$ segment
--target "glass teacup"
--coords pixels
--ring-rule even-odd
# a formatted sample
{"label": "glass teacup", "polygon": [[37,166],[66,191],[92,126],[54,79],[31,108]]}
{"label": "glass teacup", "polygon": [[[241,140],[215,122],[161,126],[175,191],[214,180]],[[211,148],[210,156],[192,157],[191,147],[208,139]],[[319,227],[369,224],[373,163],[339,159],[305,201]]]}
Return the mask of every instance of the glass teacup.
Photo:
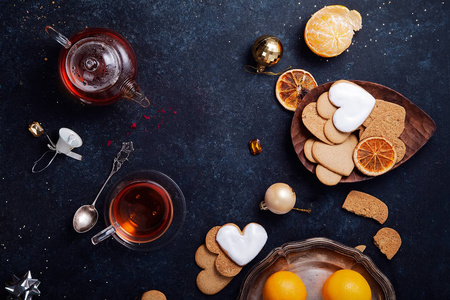
{"label": "glass teacup", "polygon": [[166,175],[157,171],[152,170],[132,174],[124,178],[120,183],[115,186],[109,194],[104,208],[105,221],[108,227],[96,235],[92,239],[92,243],[96,245],[110,236],[112,236],[121,244],[131,249],[140,250],[154,250],[163,246],[171,241],[176,235],[184,222],[186,209],[184,197],[181,190],[175,182]]}

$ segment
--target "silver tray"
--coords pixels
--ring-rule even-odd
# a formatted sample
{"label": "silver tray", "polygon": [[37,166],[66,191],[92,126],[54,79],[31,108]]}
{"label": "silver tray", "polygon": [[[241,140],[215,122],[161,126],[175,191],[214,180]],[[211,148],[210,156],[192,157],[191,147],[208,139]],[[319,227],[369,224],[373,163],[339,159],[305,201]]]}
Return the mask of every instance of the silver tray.
{"label": "silver tray", "polygon": [[331,274],[340,269],[349,269],[359,272],[368,282],[372,291],[372,299],[379,300],[396,300],[395,292],[392,285],[385,275],[378,269],[370,258],[354,248],[347,246],[326,238],[318,237],[294,242],[290,242],[274,249],[260,262],[251,269],[247,275],[241,287],[238,299],[242,300],[247,299],[262,299],[262,291],[264,284],[269,276],[278,271],[285,270],[296,273],[303,281],[307,290],[307,299],[322,299],[322,287],[324,282]]}

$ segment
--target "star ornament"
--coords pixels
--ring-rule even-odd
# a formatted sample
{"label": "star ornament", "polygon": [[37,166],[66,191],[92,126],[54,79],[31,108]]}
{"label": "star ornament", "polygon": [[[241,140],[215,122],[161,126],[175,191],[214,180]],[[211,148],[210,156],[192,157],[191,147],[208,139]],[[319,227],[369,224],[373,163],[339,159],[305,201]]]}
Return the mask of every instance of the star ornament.
{"label": "star ornament", "polygon": [[9,293],[13,295],[13,299],[26,300],[32,300],[32,297],[40,294],[38,287],[40,283],[37,279],[33,279],[29,270],[22,279],[18,278],[17,276],[13,275],[13,280],[12,284],[4,288],[9,292]]}

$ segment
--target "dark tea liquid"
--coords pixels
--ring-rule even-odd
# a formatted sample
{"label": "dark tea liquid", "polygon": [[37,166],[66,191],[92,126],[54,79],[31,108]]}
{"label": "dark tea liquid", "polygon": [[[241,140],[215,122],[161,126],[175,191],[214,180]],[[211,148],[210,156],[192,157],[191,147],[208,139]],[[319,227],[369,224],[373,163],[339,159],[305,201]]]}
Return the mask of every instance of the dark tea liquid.
{"label": "dark tea liquid", "polygon": [[85,103],[95,105],[107,105],[122,99],[122,93],[121,88],[124,82],[128,79],[135,79],[137,71],[136,59],[134,51],[131,46],[123,36],[111,30],[103,28],[90,28],[80,32],[69,39],[73,45],[68,49],[63,48],[59,60],[59,70],[60,76],[66,88],[75,96]]}
{"label": "dark tea liquid", "polygon": [[113,201],[110,211],[110,220],[114,220],[118,222],[124,232],[118,229],[117,233],[123,238],[129,241],[143,243],[152,241],[158,238],[167,230],[171,223],[173,214],[172,202],[168,193],[162,186],[154,182],[147,181],[143,182],[132,183],[121,189]]}

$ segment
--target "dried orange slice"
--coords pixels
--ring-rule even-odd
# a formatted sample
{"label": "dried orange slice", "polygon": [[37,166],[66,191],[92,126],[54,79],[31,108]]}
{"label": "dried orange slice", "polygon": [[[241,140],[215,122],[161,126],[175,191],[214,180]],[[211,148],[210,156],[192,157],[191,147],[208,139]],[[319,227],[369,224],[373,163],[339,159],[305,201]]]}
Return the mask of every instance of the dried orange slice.
{"label": "dried orange slice", "polygon": [[331,6],[327,6],[314,13],[307,23],[305,29],[304,35],[305,41],[309,48],[316,54],[323,57],[333,57],[339,55],[350,46],[354,32],[360,30],[362,26],[362,18],[359,12],[355,10],[350,11],[349,9],[344,6],[338,5],[333,5]]}
{"label": "dried orange slice", "polygon": [[283,107],[291,111],[295,111],[300,102],[303,98],[309,91],[317,86],[316,82],[312,75],[308,72],[304,70],[300,69],[294,69],[285,72],[280,75],[276,83],[275,93],[278,100]]}
{"label": "dried orange slice", "polygon": [[383,174],[392,169],[396,162],[397,156],[395,149],[391,142],[382,137],[369,137],[359,142],[354,151],[353,158],[355,165],[359,171],[368,176],[377,176]]}

